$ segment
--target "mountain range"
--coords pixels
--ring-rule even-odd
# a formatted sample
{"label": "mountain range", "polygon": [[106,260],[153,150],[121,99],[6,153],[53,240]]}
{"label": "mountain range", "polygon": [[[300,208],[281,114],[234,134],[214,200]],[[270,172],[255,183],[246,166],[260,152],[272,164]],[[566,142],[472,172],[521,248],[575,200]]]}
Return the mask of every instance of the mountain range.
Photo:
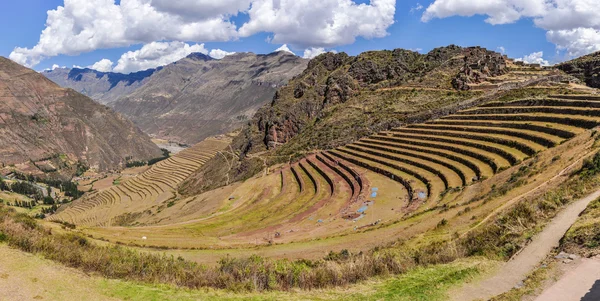
{"label": "mountain range", "polygon": [[126,74],[110,72],[102,72],[87,68],[57,68],[53,70],[47,70],[43,72],[45,76],[62,87],[71,88],[97,101],[102,104],[108,104],[116,100],[123,95],[131,93],[146,83],[153,74],[161,69],[160,67],[155,69],[150,69],[142,71]]}
{"label": "mountain range", "polygon": [[248,122],[260,107],[270,102],[278,89],[306,68],[308,61],[287,52],[281,51],[265,55],[259,55],[251,53],[237,53],[218,60],[200,53],[193,53],[183,59],[160,68],[128,74],[104,73],[88,69],[59,69],[44,72],[45,76],[63,86],[72,88],[91,97],[101,103],[105,103],[131,120],[149,135],[182,143],[193,144],[213,135],[227,133]]}

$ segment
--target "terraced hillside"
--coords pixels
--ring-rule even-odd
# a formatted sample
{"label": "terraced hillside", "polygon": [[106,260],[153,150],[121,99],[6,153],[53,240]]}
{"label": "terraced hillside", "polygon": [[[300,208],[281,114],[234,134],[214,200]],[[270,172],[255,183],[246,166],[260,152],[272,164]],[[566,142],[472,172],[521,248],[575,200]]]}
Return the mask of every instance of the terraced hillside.
{"label": "terraced hillside", "polygon": [[124,223],[134,217],[136,212],[147,210],[152,207],[161,205],[174,197],[176,188],[182,181],[229,144],[229,139],[208,139],[167,159],[154,164],[151,168],[135,177],[125,180],[109,188],[88,195],[82,199],[78,200],[55,215],[51,216],[48,220],[60,220],[79,225],[96,226],[107,226]]}
{"label": "terraced hillside", "polygon": [[408,191],[409,197],[412,201],[422,200],[427,196],[430,201],[437,201],[447,192],[493,176],[497,173],[518,164],[542,151],[555,146],[586,130],[597,126],[600,121],[600,97],[596,96],[553,96],[546,99],[528,99],[505,102],[492,102],[426,123],[406,126],[379,133],[327,153],[339,159],[368,169],[386,176],[398,182]]}
{"label": "terraced hillside", "polygon": [[[164,218],[180,215],[182,211],[197,210],[198,214],[188,214],[186,218],[171,223],[160,220],[153,225],[134,227],[109,227],[88,229],[90,234],[110,240],[139,244],[140,237],[147,237],[147,245],[187,248],[237,248],[255,244],[290,243],[328,237],[342,237],[379,224],[394,225],[398,221],[427,212],[434,208],[444,208],[462,203],[468,204],[477,195],[503,181],[512,181],[524,166],[512,168],[548,149],[558,146],[600,124],[600,96],[552,96],[541,99],[525,99],[502,102],[491,102],[434,120],[381,132],[336,149],[314,152],[295,162],[277,167],[266,175],[262,174],[242,183],[235,184],[213,191],[178,201],[177,209],[164,214]],[[115,222],[102,223],[85,221],[86,225],[109,225]],[[496,176],[509,168],[511,173]],[[423,226],[434,221],[422,220]]]}

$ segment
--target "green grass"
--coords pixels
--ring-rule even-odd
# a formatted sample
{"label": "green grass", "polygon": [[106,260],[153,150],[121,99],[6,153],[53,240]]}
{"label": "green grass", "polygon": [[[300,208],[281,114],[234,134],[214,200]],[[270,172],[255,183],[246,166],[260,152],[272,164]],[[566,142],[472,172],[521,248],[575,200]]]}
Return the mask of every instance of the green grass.
{"label": "green grass", "polygon": [[231,292],[210,289],[202,290],[194,290],[178,288],[166,285],[148,285],[116,280],[102,280],[99,285],[100,290],[105,295],[125,300],[209,300],[355,300],[359,301],[374,300],[408,300],[412,301],[425,300],[429,301],[444,300],[448,299],[448,290],[477,276],[489,269],[492,265],[490,261],[470,260],[450,264],[436,265],[424,268],[417,268],[400,277],[395,277],[384,280],[375,280],[365,283],[341,289],[306,291],[251,293],[236,294]]}

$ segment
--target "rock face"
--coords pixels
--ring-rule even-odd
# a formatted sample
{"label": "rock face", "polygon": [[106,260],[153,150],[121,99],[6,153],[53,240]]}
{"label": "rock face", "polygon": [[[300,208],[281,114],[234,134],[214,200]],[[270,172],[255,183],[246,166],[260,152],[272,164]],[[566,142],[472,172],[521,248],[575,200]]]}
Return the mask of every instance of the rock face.
{"label": "rock face", "polygon": [[250,53],[242,53],[228,56],[218,61],[202,54],[196,53],[169,65],[154,74],[141,88],[111,104],[114,109],[128,117],[144,131],[154,136],[184,143],[193,144],[213,135],[226,133],[246,123],[260,107],[272,100],[277,89],[287,83],[290,79],[299,74],[306,68],[308,61],[285,52],[278,52],[266,55],[258,55]]}
{"label": "rock face", "polygon": [[587,84],[589,86],[595,88],[600,88],[600,52],[596,52],[570,61],[565,62],[555,67],[567,73],[576,77]]}
{"label": "rock face", "polygon": [[[254,117],[246,131],[237,142],[245,152],[263,151],[287,143],[306,128],[325,118],[324,113],[327,108],[346,101],[359,95],[369,94],[378,89],[391,89],[404,86],[424,88],[468,89],[467,83],[475,83],[486,78],[507,73],[505,57],[498,53],[478,47],[464,48],[452,45],[447,47],[437,48],[426,54],[400,49],[389,51],[368,51],[353,58],[344,53],[325,53],[311,60],[304,72],[278,91],[270,105],[261,108]],[[335,147],[325,143],[314,144],[315,147]]]}
{"label": "rock face", "polygon": [[459,73],[453,80],[452,83],[453,87],[458,90],[466,90],[470,89],[469,84],[478,84],[490,77],[498,76],[508,72],[507,66],[506,57],[498,53],[492,52],[480,47],[470,47],[465,53],[463,58],[464,64]]}
{"label": "rock face", "polygon": [[142,71],[126,74],[107,72],[101,72],[89,69],[67,68],[59,68],[43,72],[44,76],[61,86],[67,88],[71,88],[97,101],[102,104],[108,104],[118,99],[123,96],[131,93],[146,83],[154,73],[160,70],[161,68]]}
{"label": "rock face", "polygon": [[150,140],[148,136],[144,134],[129,121],[108,108],[71,89],[62,88],[35,71],[26,68],[8,59],[0,57],[0,131],[0,160],[4,166],[26,162],[50,162],[51,169],[65,170],[77,163],[101,170],[115,169],[123,166],[127,158],[135,160],[144,160],[159,157],[162,153]]}

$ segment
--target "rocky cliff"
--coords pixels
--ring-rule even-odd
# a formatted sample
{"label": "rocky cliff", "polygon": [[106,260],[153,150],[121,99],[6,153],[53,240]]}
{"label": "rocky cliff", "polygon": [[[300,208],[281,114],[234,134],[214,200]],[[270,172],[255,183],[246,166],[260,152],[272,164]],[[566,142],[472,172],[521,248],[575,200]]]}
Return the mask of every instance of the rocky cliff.
{"label": "rocky cliff", "polygon": [[66,88],[71,88],[97,101],[102,104],[108,104],[118,99],[123,96],[131,93],[146,83],[153,74],[161,68],[142,71],[126,74],[107,72],[102,72],[90,69],[68,68],[56,68],[58,69],[44,71],[43,75],[59,85]]}
{"label": "rocky cliff", "polygon": [[0,161],[4,166],[23,163],[31,163],[36,166],[44,165],[48,170],[71,172],[71,167],[78,164],[102,170],[118,168],[123,166],[127,157],[136,160],[144,160],[161,156],[161,152],[150,140],[148,136],[144,134],[129,121],[110,109],[71,89],[62,88],[35,71],[26,68],[8,59],[0,57],[0,132]]}
{"label": "rocky cliff", "polygon": [[209,136],[226,133],[248,122],[259,108],[272,100],[276,90],[287,83],[290,79],[299,74],[306,68],[307,60],[298,57],[285,52],[278,52],[266,55],[258,55],[250,53],[242,53],[228,56],[218,61],[202,54],[196,53],[169,65],[154,74],[147,83],[132,93],[111,104],[114,109],[128,117],[147,133],[157,137],[190,144],[198,142]]}
{"label": "rocky cliff", "polygon": [[570,61],[568,61],[560,64],[555,67],[567,73],[576,77],[587,84],[589,86],[595,88],[600,88],[600,52],[596,52]]}
{"label": "rocky cliff", "polygon": [[271,103],[258,111],[246,130],[243,149],[247,152],[264,151],[287,143],[300,133],[306,130],[313,133],[325,133],[329,130],[333,136],[328,137],[321,135],[321,139],[302,146],[294,147],[294,151],[303,151],[314,147],[327,148],[347,143],[380,129],[397,125],[402,122],[403,116],[424,109],[434,101],[444,101],[449,102],[457,100],[462,97],[449,92],[438,96],[436,92],[430,92],[430,98],[416,98],[408,104],[403,104],[402,100],[415,96],[406,95],[412,89],[432,91],[445,89],[468,90],[467,83],[479,83],[488,77],[500,75],[507,72],[505,59],[501,54],[478,47],[464,48],[452,45],[447,47],[437,48],[426,54],[400,49],[389,51],[369,51],[352,58],[344,53],[329,53],[321,55],[311,61],[303,73],[277,92]]}

